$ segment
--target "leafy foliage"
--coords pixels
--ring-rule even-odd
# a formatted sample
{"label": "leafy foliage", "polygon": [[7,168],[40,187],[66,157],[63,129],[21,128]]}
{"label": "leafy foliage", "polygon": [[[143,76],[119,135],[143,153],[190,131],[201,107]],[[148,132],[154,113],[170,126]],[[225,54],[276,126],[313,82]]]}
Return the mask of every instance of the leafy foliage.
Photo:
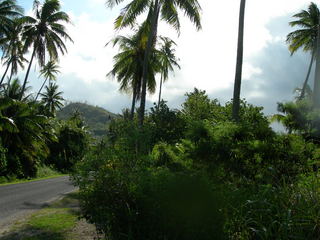
{"label": "leafy foliage", "polygon": [[[82,202],[81,208],[85,218],[91,222],[110,240],[127,239],[273,239],[279,236],[283,239],[306,236],[310,239],[314,239],[319,230],[317,220],[319,204],[311,207],[317,197],[318,192],[314,187],[305,192],[299,184],[302,174],[310,177],[319,165],[319,147],[313,143],[306,141],[302,136],[291,134],[277,134],[271,128],[268,119],[262,112],[262,108],[241,101],[239,120],[236,124],[232,119],[232,103],[221,104],[216,100],[211,100],[204,91],[196,89],[188,94],[181,110],[170,110],[163,100],[158,108],[156,104],[147,116],[143,128],[139,127],[135,118],[132,122],[125,111],[124,116],[111,122],[108,137],[85,156],[77,165],[74,175],[75,184],[79,185]],[[308,217],[301,215],[308,205]],[[311,200],[308,195],[316,194]]]}
{"label": "leafy foliage", "polygon": [[2,98],[0,111],[2,116],[5,116],[6,123],[1,130],[1,137],[3,146],[8,150],[6,157],[7,159],[7,168],[6,175],[14,174],[21,177],[36,176],[36,166],[41,160],[41,158],[46,157],[48,153],[48,149],[45,143],[47,139],[53,138],[52,129],[46,117],[38,114],[36,109],[33,103],[26,103],[6,98]]}
{"label": "leafy foliage", "polygon": [[60,123],[58,128],[56,132],[57,137],[57,141],[49,143],[50,154],[46,160],[46,165],[53,165],[57,169],[64,172],[68,172],[72,169],[76,162],[81,160],[89,148],[89,136],[85,128],[82,119],[77,116],[71,118],[66,122]]}

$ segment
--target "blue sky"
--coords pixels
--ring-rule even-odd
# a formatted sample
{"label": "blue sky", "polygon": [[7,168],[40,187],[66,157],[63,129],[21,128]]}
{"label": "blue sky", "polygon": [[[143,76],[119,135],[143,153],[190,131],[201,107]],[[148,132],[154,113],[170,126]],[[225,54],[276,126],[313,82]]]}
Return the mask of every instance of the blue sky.
{"label": "blue sky", "polygon": [[[180,37],[166,24],[160,24],[159,34],[173,38],[178,44],[176,53],[180,60],[181,70],[176,70],[164,87],[163,96],[170,106],[178,108],[183,101],[185,92],[192,91],[194,87],[206,90],[210,96],[223,102],[231,100],[235,68],[239,0],[218,1],[208,0],[198,0],[202,6],[202,31],[197,32],[188,19],[182,17],[182,28]],[[287,101],[293,98],[293,89],[301,85],[307,70],[308,55],[300,52],[291,58],[285,43],[285,36],[292,30],[288,25],[292,15],[308,5],[310,1],[300,0],[247,0],[242,97],[254,104],[265,107],[266,114],[276,113],[276,102]],[[112,68],[112,57],[117,53],[117,49],[103,46],[116,34],[113,29],[114,18],[119,14],[120,7],[111,10],[106,7],[104,0],[62,0],[62,10],[67,12],[72,18],[73,25],[67,26],[75,44],[68,43],[69,54],[60,58],[61,73],[58,77],[58,83],[64,93],[64,97],[69,101],[81,101],[104,107],[112,112],[121,112],[121,108],[130,107],[130,96],[118,92],[118,85],[115,80],[109,79],[105,76]],[[30,78],[30,84],[35,92],[39,87],[42,80],[38,79],[39,66],[34,66]],[[18,1],[25,9],[27,14],[31,14],[32,1]],[[148,97],[150,107],[157,98],[157,94]],[[124,35],[130,34],[130,29],[126,29],[118,33]],[[21,79],[24,73],[20,73]]]}

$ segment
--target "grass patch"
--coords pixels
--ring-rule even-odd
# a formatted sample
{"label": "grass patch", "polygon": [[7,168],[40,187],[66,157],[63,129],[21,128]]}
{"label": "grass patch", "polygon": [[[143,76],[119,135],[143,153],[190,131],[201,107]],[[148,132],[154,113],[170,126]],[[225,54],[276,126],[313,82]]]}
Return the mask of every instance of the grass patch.
{"label": "grass patch", "polygon": [[7,178],[3,177],[0,177],[0,186],[15,184],[29,182],[35,181],[42,180],[59,177],[63,176],[67,176],[69,174],[63,174],[49,167],[45,166],[42,166],[38,168],[37,176],[36,178],[22,179],[17,179],[16,177],[12,176]]}
{"label": "grass patch", "polygon": [[39,211],[38,211],[23,221],[19,223],[19,226],[15,226],[11,231],[4,236],[0,238],[0,240],[76,240],[81,239],[77,233],[73,231],[79,221],[79,215],[77,194],[73,193],[74,194],[68,194],[66,197],[59,201],[55,202],[48,207]]}
{"label": "grass patch", "polygon": [[68,176],[68,174],[56,174],[58,175],[54,175],[45,177],[34,178],[28,179],[16,179],[9,182],[3,183],[0,184],[0,186],[4,186],[9,185],[23,183],[37,181],[42,180],[54,178],[65,176]]}

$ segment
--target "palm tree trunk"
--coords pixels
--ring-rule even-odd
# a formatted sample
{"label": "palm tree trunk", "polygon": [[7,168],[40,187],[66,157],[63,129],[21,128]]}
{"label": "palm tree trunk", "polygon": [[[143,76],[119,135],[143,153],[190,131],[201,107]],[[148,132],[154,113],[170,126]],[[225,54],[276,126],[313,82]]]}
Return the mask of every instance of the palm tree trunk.
{"label": "palm tree trunk", "polygon": [[316,66],[314,83],[313,100],[313,104],[315,108],[319,108],[320,106],[320,81],[319,83],[320,77],[320,52],[319,54],[320,46],[320,24],[318,27],[318,32],[316,49],[317,53],[316,54]]}
{"label": "palm tree trunk", "polygon": [[6,70],[5,71],[2,77],[0,82],[0,86],[1,86],[4,80],[10,66],[10,64],[7,64]]}
{"label": "palm tree trunk", "polygon": [[133,93],[132,104],[130,116],[130,120],[133,120],[134,116],[135,107],[136,99],[137,92],[137,88],[136,83],[133,90]]}
{"label": "palm tree trunk", "polygon": [[239,120],[240,100],[241,83],[242,77],[243,54],[243,48],[244,28],[245,8],[246,2],[245,0],[241,0],[240,8],[239,23],[238,38],[237,57],[236,70],[234,86],[233,101],[232,117],[237,123]]}
{"label": "palm tree trunk", "polygon": [[159,0],[155,0],[154,11],[151,22],[151,30],[148,37],[147,46],[145,52],[145,54],[143,64],[143,70],[142,85],[142,89],[140,105],[139,119],[139,123],[140,127],[143,125],[145,112],[146,95],[147,83],[148,67],[149,57],[152,49],[152,45],[154,40],[156,36],[157,25],[159,14],[159,9],[160,11],[159,4]]}
{"label": "palm tree trunk", "polygon": [[313,63],[315,56],[315,51],[313,51],[311,59],[309,66],[309,67],[306,78],[303,85],[300,97],[299,96],[299,100],[302,100],[305,96],[306,89],[309,78],[313,64]]}
{"label": "palm tree trunk", "polygon": [[43,88],[47,81],[47,78],[46,78],[41,87],[36,96],[35,101],[37,101],[38,97],[40,94]]}
{"label": "palm tree trunk", "polygon": [[158,105],[158,110],[160,106],[161,96],[162,91],[163,77],[161,73],[160,86],[159,92]]}
{"label": "palm tree trunk", "polygon": [[21,92],[19,98],[20,102],[22,98],[26,87],[27,80],[29,75],[33,60],[35,55],[36,49],[36,47],[35,46],[31,57],[31,58],[27,71],[24,81]]}
{"label": "palm tree trunk", "polygon": [[10,76],[8,82],[8,88],[10,86],[13,75],[13,72],[11,67],[11,71]]}

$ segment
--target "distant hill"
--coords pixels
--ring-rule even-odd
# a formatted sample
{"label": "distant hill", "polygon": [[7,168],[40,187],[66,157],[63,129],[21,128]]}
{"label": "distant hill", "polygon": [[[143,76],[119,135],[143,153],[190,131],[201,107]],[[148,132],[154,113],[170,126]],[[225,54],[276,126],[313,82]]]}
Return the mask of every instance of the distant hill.
{"label": "distant hill", "polygon": [[75,102],[77,103],[71,103],[67,105],[57,113],[58,120],[59,119],[60,119],[64,120],[69,119],[72,115],[75,110],[79,111],[84,119],[85,122],[93,136],[99,138],[104,136],[107,132],[107,126],[111,120],[118,117],[119,116],[115,114],[108,111],[103,108],[96,106],[88,105],[90,104]]}

